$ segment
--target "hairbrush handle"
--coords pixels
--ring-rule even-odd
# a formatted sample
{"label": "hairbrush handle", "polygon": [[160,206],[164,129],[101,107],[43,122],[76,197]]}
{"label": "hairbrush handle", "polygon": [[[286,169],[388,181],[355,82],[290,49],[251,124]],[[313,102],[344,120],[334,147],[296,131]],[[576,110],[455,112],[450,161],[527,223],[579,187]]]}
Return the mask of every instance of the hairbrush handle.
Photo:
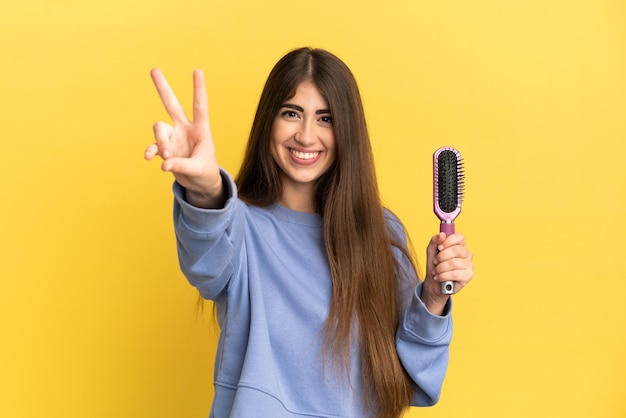
{"label": "hairbrush handle", "polygon": [[[451,295],[455,293],[455,287],[453,281],[445,281],[440,284],[440,288],[441,294],[446,295]],[[440,227],[440,232],[444,233],[448,236],[455,233],[455,227],[454,223],[450,222],[441,222]]]}
{"label": "hairbrush handle", "polygon": [[[451,279],[441,283],[441,295],[454,295],[454,283]],[[448,236],[454,234],[454,222],[442,222],[439,226],[439,231],[444,233]]]}
{"label": "hairbrush handle", "polygon": [[455,233],[455,227],[454,223],[450,222],[441,222],[440,227],[440,232],[446,233],[446,237]]}

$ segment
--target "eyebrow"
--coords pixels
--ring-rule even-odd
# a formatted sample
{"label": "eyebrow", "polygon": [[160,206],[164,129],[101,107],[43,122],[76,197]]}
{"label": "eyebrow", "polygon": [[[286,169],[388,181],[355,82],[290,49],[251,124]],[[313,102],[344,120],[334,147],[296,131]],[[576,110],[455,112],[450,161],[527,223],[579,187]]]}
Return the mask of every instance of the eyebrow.
{"label": "eyebrow", "polygon": [[[301,106],[294,104],[288,103],[284,103],[281,107],[292,109],[300,112],[304,112],[304,110]],[[331,113],[330,109],[320,109],[315,112],[315,114],[331,114]]]}

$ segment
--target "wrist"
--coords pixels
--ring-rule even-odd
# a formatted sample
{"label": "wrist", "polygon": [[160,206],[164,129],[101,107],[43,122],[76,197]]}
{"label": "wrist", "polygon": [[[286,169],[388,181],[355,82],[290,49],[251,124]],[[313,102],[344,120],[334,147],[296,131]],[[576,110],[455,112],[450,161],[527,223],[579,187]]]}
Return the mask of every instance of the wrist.
{"label": "wrist", "polygon": [[204,209],[214,209],[223,208],[226,198],[225,188],[221,174],[217,176],[217,180],[214,185],[207,187],[207,191],[199,191],[189,188],[185,188],[185,200],[192,205]]}

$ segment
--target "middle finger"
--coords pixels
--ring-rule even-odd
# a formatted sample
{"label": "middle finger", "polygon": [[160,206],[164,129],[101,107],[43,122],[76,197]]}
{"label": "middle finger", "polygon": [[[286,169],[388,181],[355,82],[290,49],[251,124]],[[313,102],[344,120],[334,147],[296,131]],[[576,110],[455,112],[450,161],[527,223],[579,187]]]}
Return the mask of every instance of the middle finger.
{"label": "middle finger", "polygon": [[443,262],[443,261],[455,258],[471,258],[471,254],[464,245],[454,245],[453,246],[445,248],[436,255],[436,261],[439,263]]}

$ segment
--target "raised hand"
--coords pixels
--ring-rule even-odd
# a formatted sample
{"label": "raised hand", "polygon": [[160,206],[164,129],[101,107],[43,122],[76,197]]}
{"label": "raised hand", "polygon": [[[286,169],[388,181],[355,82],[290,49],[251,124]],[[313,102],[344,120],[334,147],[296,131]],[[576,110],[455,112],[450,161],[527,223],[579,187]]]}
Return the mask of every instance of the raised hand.
{"label": "raised hand", "polygon": [[427,256],[426,275],[422,295],[422,299],[430,311],[436,314],[441,314],[449,296],[440,294],[440,283],[446,281],[455,281],[455,290],[457,293],[466,285],[470,282],[473,276],[473,255],[467,248],[463,235],[459,234],[453,234],[447,237],[445,233],[440,233],[432,237],[427,249]]}
{"label": "raised hand", "polygon": [[215,208],[223,204],[223,186],[208,117],[208,102],[206,93],[204,76],[201,70],[196,70],[193,75],[194,87],[193,110],[193,121],[189,120],[185,112],[161,71],[154,68],[151,72],[151,77],[168,114],[172,119],[174,125],[163,122],[154,123],[153,129],[156,142],[146,149],[145,158],[150,161],[157,155],[163,159],[162,170],[172,172],[176,179],[186,190],[186,199],[193,205],[205,208]]}

